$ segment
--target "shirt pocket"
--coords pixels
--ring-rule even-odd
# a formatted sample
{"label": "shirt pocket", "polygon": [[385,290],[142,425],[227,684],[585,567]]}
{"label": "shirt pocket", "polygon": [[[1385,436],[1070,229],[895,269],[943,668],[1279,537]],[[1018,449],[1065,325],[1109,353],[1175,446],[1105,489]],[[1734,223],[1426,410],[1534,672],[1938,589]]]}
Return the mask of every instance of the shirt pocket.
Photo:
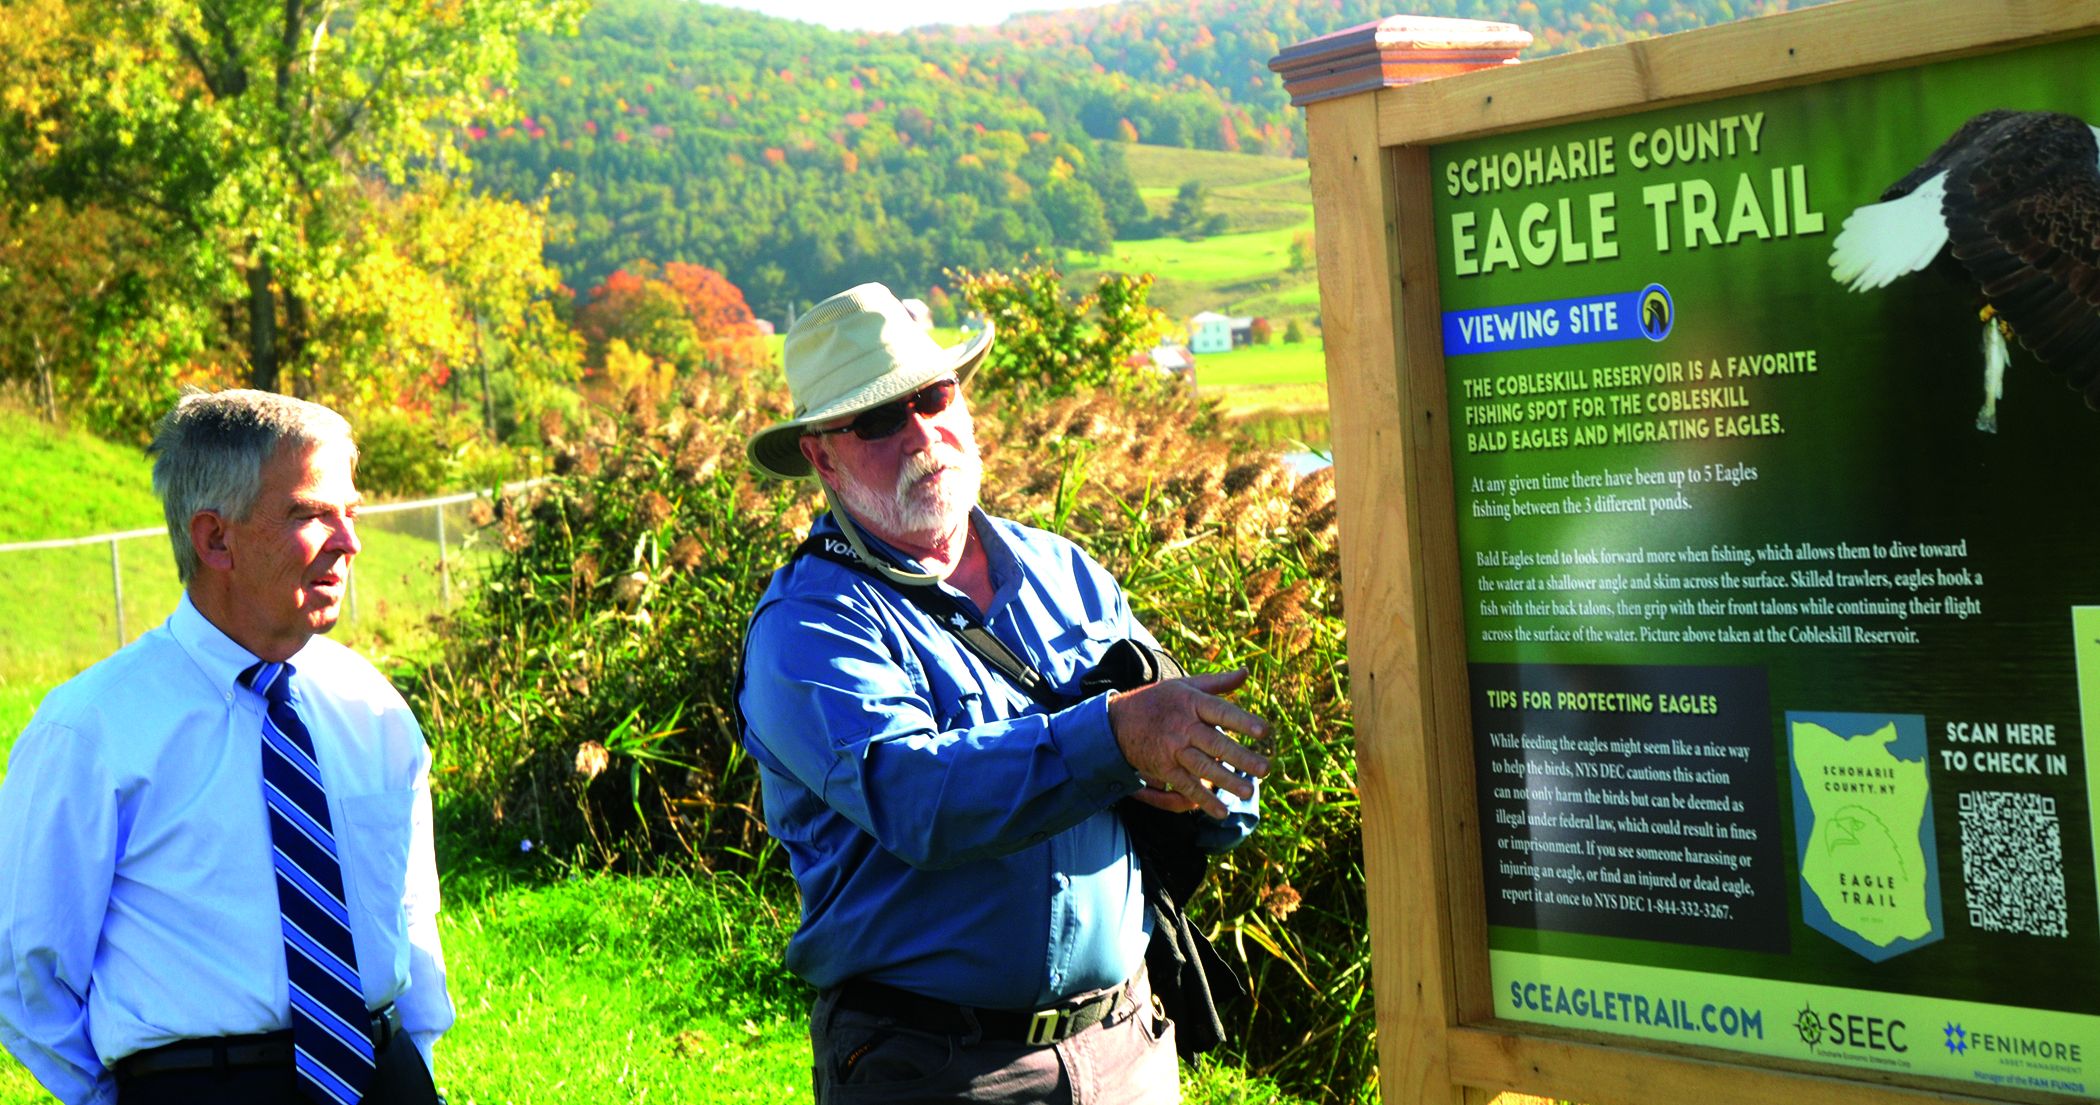
{"label": "shirt pocket", "polygon": [[339,852],[351,901],[353,938],[358,952],[360,973],[370,996],[374,988],[371,984],[388,976],[378,969],[390,963],[394,977],[404,977],[408,947],[405,901],[415,792],[409,788],[348,797],[340,803],[347,833],[339,833]]}

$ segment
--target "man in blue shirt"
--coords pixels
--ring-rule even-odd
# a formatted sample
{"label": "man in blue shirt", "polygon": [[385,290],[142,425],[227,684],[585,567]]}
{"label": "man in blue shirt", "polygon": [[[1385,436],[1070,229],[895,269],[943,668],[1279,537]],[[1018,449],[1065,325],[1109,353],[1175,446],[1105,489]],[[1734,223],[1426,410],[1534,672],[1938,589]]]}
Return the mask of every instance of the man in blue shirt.
{"label": "man in blue shirt", "polygon": [[[821,991],[811,1016],[817,1101],[1153,1102],[1179,1099],[1172,1024],[1156,1011],[1142,968],[1148,936],[1142,877],[1116,803],[1128,796],[1161,809],[1208,814],[1199,844],[1220,851],[1252,832],[1264,759],[1226,734],[1266,737],[1268,724],[1225,699],[1244,673],[1201,675],[1081,697],[1078,682],[1118,640],[1154,643],[1107,572],[1065,539],[984,514],[976,505],[981,466],[961,387],[990,346],[990,327],[952,350],[934,344],[884,286],[868,283],[818,304],[787,334],[784,360],[797,414],[750,439],[753,465],[776,477],[820,479],[832,508],[812,530],[833,555],[801,555],[777,573],[754,614],[745,646],[744,742],[760,766],[769,831],[785,845],[802,892],[803,925],[788,949],[788,967]],[[1032,695],[959,635],[973,620],[1049,685]],[[954,614],[938,620],[910,589],[934,588]]]}

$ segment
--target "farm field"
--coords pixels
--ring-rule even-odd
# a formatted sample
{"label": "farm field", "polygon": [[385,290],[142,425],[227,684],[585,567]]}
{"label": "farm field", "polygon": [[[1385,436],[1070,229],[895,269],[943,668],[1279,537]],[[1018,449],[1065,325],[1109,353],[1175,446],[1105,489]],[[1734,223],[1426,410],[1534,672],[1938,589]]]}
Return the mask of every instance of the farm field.
{"label": "farm field", "polygon": [[1075,278],[1105,271],[1151,272],[1156,279],[1151,302],[1181,320],[1203,310],[1256,315],[1312,321],[1318,313],[1317,285],[1313,271],[1288,272],[1290,240],[1312,228],[1308,164],[1302,159],[1287,159],[1221,152],[1133,145],[1125,147],[1125,159],[1142,194],[1156,216],[1168,210],[1181,183],[1193,179],[1206,184],[1209,210],[1224,217],[1224,232],[1192,241],[1174,237],[1118,240],[1108,255],[1070,253],[1066,264]]}

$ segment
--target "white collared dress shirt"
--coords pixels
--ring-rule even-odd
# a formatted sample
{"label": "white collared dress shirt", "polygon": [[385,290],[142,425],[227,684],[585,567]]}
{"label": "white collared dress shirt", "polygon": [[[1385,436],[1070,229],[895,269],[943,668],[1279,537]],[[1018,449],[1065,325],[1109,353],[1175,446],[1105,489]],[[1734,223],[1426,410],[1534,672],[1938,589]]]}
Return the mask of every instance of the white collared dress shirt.
{"label": "white collared dress shirt", "polygon": [[[236,681],[258,659],[219,630],[185,597],[166,623],[49,693],[14,746],[0,794],[0,1041],[54,1095],[70,1105],[116,1101],[111,1065],[126,1055],[181,1040],[276,1031],[290,1026],[287,972],[261,777],[262,698]],[[405,701],[371,664],[344,646],[316,636],[293,658],[299,713],[314,739],[338,841],[360,981],[369,1008],[393,1002],[424,1058],[453,1019],[436,924],[439,900],[432,841],[427,745]]]}

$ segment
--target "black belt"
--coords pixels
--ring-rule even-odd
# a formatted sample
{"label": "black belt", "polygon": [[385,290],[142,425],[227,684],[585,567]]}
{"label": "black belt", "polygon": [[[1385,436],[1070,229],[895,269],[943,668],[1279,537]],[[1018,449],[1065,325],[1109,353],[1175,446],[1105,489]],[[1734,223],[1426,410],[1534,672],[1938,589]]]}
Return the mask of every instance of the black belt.
{"label": "black belt", "polygon": [[[116,1061],[114,1068],[120,1080],[127,1081],[152,1075],[209,1069],[222,1070],[293,1065],[295,1053],[291,1029],[260,1034],[184,1040],[132,1054]],[[398,1012],[392,1003],[371,1014],[371,1035],[377,1052],[383,1052],[401,1030]]]}
{"label": "black belt", "polygon": [[988,1009],[955,1004],[869,980],[852,979],[838,987],[837,1007],[876,1016],[888,1017],[915,1029],[945,1035],[967,1035],[975,1028],[985,1039],[1005,1040],[1039,1046],[1058,1043],[1107,1019],[1132,986],[1129,982],[1091,996],[1033,1010]]}

